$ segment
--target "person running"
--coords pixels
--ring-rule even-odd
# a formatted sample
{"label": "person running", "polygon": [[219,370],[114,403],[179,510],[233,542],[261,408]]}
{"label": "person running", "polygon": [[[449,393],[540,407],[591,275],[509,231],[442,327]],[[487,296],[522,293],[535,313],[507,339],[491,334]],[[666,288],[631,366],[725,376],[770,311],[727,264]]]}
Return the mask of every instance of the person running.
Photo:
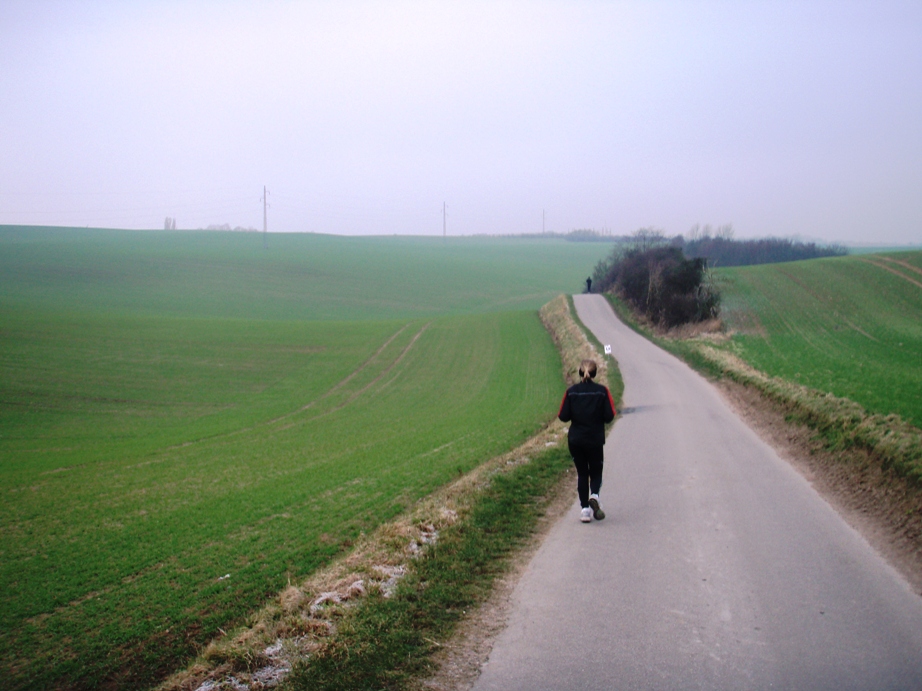
{"label": "person running", "polygon": [[568,388],[562,400],[557,417],[563,422],[571,422],[568,434],[568,446],[576,468],[578,477],[577,486],[581,508],[580,521],[589,523],[593,517],[598,521],[606,517],[599,500],[603,468],[603,446],[605,442],[605,424],[613,420],[617,412],[609,390],[603,385],[592,381],[597,374],[597,364],[592,360],[583,360],[579,367],[580,382]]}

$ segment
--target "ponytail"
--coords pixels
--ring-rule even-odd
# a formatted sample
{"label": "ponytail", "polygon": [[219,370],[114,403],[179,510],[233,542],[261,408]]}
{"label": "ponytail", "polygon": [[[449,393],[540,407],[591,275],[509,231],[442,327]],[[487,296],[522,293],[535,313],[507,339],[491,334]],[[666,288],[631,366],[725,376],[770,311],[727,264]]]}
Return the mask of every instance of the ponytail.
{"label": "ponytail", "polygon": [[597,372],[597,365],[595,361],[587,359],[581,361],[579,368],[579,375],[582,383],[588,382],[596,376]]}

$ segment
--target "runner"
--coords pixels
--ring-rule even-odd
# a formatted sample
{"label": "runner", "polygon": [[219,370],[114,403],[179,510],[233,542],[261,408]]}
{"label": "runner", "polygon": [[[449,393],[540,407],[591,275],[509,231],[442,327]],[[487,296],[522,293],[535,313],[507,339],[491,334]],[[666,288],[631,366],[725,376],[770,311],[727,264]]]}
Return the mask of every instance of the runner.
{"label": "runner", "polygon": [[615,419],[616,411],[610,392],[605,386],[592,381],[597,374],[597,364],[592,360],[582,360],[579,369],[580,383],[571,386],[565,393],[557,417],[564,422],[571,422],[568,434],[568,446],[576,468],[578,477],[577,487],[581,508],[580,520],[586,524],[594,517],[597,521],[605,518],[599,499],[603,468],[603,446],[605,442],[605,424]]}

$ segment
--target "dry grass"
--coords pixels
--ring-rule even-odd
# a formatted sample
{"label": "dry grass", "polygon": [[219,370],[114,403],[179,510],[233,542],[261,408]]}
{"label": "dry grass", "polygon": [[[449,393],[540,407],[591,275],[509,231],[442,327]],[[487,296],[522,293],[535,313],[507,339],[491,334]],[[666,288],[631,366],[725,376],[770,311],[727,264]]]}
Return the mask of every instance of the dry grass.
{"label": "dry grass", "polygon": [[748,424],[784,458],[794,465],[842,516],[900,571],[917,593],[922,594],[922,512],[920,508],[920,489],[906,480],[883,468],[866,449],[855,448],[830,450],[814,430],[805,424],[795,424],[781,405],[771,400],[754,387],[724,377],[718,384],[727,400]]}
{"label": "dry grass", "polygon": [[719,318],[714,318],[709,320],[681,325],[668,330],[661,334],[658,334],[667,338],[684,340],[691,339],[697,339],[710,341],[725,342],[729,337],[725,330],[723,322]]}
{"label": "dry grass", "polygon": [[887,472],[892,471],[911,485],[918,487],[922,496],[922,431],[895,414],[871,414],[856,402],[766,374],[754,368],[722,346],[730,339],[719,319],[685,326],[665,332],[654,332],[650,326],[615,302],[613,306],[623,319],[637,323],[645,334],[687,360],[691,364],[704,369],[717,376],[723,376],[755,390],[786,412],[793,421],[807,425],[822,434],[829,448],[856,448],[864,450]]}
{"label": "dry grass", "polygon": [[[337,623],[347,610],[369,593],[376,591],[388,596],[416,558],[438,539],[440,531],[465,518],[490,478],[525,463],[548,446],[560,443],[565,427],[555,419],[544,429],[515,450],[490,460],[418,503],[413,510],[360,539],[350,553],[298,583],[291,583],[272,601],[252,616],[247,626],[211,642],[192,665],[172,676],[158,688],[162,691],[210,691],[227,688],[259,690],[272,687],[290,671],[294,665],[332,642],[336,635]],[[567,382],[574,382],[580,359],[592,356],[599,364],[599,380],[607,383],[607,368],[605,362],[574,321],[566,297],[560,296],[541,309],[541,318],[560,351]]]}
{"label": "dry grass", "polygon": [[[739,411],[778,449],[784,449],[787,458],[797,465],[875,546],[887,556],[922,594],[922,431],[896,415],[871,414],[855,402],[763,373],[744,362],[727,347],[731,336],[707,327],[701,333],[695,328],[654,334],[648,323],[636,326],[642,333],[704,373],[715,377]],[[639,320],[617,301],[612,305],[624,321],[638,325]]]}
{"label": "dry grass", "polygon": [[881,464],[884,469],[890,468],[913,484],[922,487],[922,431],[893,414],[888,415],[870,414],[854,401],[818,391],[778,378],[769,376],[753,368],[731,353],[717,349],[703,343],[697,343],[695,347],[702,356],[714,364],[726,375],[736,381],[756,389],[776,403],[787,409],[794,418],[820,431],[833,446],[862,448],[871,453]]}
{"label": "dry grass", "polygon": [[580,362],[584,359],[593,359],[598,365],[597,381],[609,387],[608,365],[607,358],[600,354],[575,321],[566,296],[561,295],[542,307],[539,313],[543,323],[551,335],[561,355],[565,379],[568,386],[579,382],[578,370]]}

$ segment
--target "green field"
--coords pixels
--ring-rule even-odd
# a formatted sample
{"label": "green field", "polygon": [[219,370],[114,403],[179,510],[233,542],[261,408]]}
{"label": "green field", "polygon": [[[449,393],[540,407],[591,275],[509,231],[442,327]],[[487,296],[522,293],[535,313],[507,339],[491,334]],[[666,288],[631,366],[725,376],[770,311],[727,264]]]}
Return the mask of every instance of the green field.
{"label": "green field", "polygon": [[270,234],[268,250],[264,250],[261,233],[31,229],[24,231],[0,226],[0,291],[5,309],[117,313],[129,316],[176,316],[270,320],[359,320],[404,319],[449,314],[527,309],[535,310],[562,291],[580,291],[595,262],[611,248],[607,244],[507,238],[346,237],[305,234]]}
{"label": "green field", "polygon": [[922,427],[922,252],[917,251],[825,259],[791,263],[723,269],[718,272],[722,287],[724,321],[735,333],[732,339],[739,355],[758,370],[854,401],[873,413],[896,413],[915,426]]}
{"label": "green field", "polygon": [[0,227],[0,569],[0,656],[6,688],[93,687],[100,683],[136,688],[154,683],[186,660],[221,629],[235,625],[291,580],[301,578],[343,551],[354,539],[482,461],[518,444],[553,416],[563,386],[559,358],[535,311],[559,292],[578,290],[606,246],[546,240],[270,236],[270,250],[262,249],[262,236],[245,233],[177,233]]}

